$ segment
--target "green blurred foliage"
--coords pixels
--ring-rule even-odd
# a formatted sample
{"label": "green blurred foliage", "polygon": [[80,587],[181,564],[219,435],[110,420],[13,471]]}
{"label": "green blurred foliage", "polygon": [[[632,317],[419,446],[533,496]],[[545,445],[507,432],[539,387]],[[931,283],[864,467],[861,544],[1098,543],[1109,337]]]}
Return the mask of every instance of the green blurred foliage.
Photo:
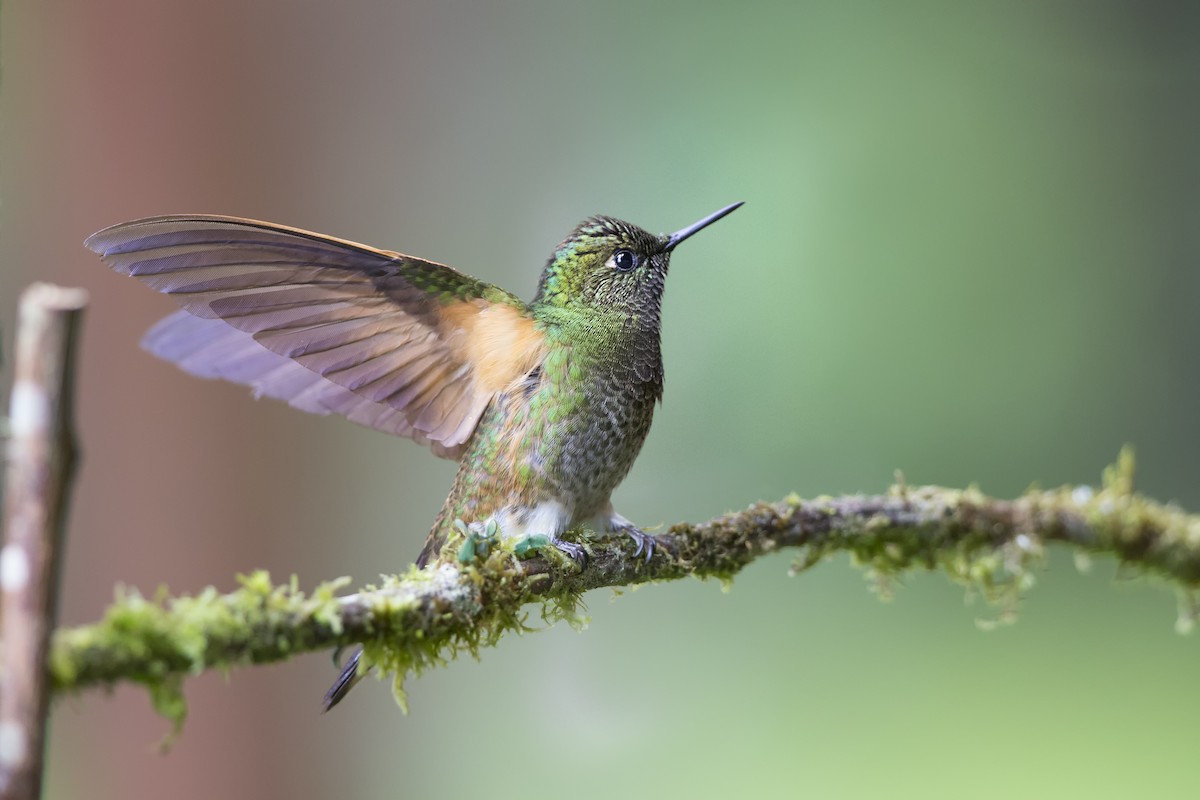
{"label": "green blurred foliage", "polygon": [[[170,304],[106,272],[78,243],[95,228],[135,216],[186,211],[228,212],[308,227],[447,262],[529,297],[552,245],[581,218],[601,211],[669,231],[735,199],[747,206],[678,251],[665,306],[666,398],[642,457],[617,497],[620,512],[644,524],[703,518],[763,497],[883,490],[899,467],[910,482],[979,483],[987,492],[1011,496],[1031,483],[1093,482],[1126,442],[1138,447],[1140,490],[1197,509],[1200,257],[1200,7],[1188,2],[638,3],[156,3],[123,0],[101,4],[6,4],[0,32],[2,169],[0,311],[8,331],[18,288],[37,277],[87,285],[94,294],[82,356],[81,421],[87,453],[76,502],[63,615],[73,623],[97,618],[116,581],[189,591],[259,566],[312,583],[346,573],[365,583],[413,558],[453,472],[415,446],[189,378],[135,351],[137,335]],[[593,627],[509,639],[478,663],[459,663],[409,684],[411,716],[399,716],[386,686],[367,684],[328,718],[315,713],[333,671],[324,657],[192,682],[189,726],[166,759],[150,752],[162,731],[143,697],[130,691],[59,704],[50,751],[49,796],[522,796],[1106,797],[1183,795],[1193,784],[1196,642],[1172,633],[1173,599],[1149,582],[1113,581],[1109,562],[1083,576],[1059,553],[1022,608],[1019,624],[983,634],[973,620],[989,615],[939,576],[917,578],[882,605],[840,560],[788,581],[785,555],[755,564],[726,595],[714,584],[656,585],[620,598],[589,596]]]}

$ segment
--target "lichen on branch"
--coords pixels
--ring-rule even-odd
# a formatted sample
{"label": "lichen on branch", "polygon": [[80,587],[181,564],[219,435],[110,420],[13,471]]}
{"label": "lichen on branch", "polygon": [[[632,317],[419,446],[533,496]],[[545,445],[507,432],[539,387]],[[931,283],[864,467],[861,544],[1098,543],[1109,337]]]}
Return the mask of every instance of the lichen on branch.
{"label": "lichen on branch", "polygon": [[788,547],[796,551],[792,572],[800,572],[837,553],[848,552],[885,590],[891,577],[912,570],[939,570],[1008,611],[1031,584],[1048,543],[1062,543],[1080,552],[1113,555],[1121,564],[1161,577],[1181,593],[1181,628],[1189,627],[1200,583],[1200,517],[1137,495],[1132,488],[1133,458],[1127,449],[1098,488],[1083,486],[1030,491],[1012,501],[991,498],[974,489],[893,486],[887,495],[830,497],[763,503],[701,523],[681,523],[658,535],[656,554],[649,563],[634,554],[635,545],[627,536],[584,540],[591,557],[582,571],[564,557],[518,558],[506,547],[493,547],[486,558],[410,571],[350,595],[335,596],[348,580],[328,581],[306,595],[295,581],[275,586],[264,571],[241,578],[241,588],[224,595],[211,588],[193,596],[147,598],[124,589],[99,623],[56,632],[49,662],[54,686],[59,693],[129,680],[147,685],[158,709],[179,722],[185,712],[180,678],[209,669],[285,660],[296,653],[363,643],[365,663],[394,678],[397,698],[403,706],[402,679],[466,652],[475,655],[507,633],[528,629],[531,613],[546,621],[581,622],[576,602],[585,590],[691,577],[728,579],[756,558]]}

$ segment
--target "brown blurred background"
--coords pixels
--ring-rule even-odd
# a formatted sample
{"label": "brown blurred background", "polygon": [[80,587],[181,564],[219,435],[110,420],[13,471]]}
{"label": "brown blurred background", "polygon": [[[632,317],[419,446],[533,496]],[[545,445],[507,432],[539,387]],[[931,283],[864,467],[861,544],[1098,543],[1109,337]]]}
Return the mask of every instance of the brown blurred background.
{"label": "brown blurred background", "polygon": [[[622,513],[646,525],[708,516],[764,498],[884,489],[899,466],[911,482],[944,482],[1011,496],[1029,485],[1092,482],[1125,442],[1137,446],[1141,489],[1200,510],[1197,337],[1200,293],[1200,7],[1188,2],[770,3],[160,2],[7,3],[0,18],[0,312],[6,365],[17,292],[35,278],[85,286],[92,294],[82,351],[79,422],[85,450],[66,559],[62,622],[97,619],[117,584],[190,593],[260,567],[306,585],[344,574],[361,584],[409,563],[443,498],[454,467],[409,443],[249,397],[245,389],[194,379],[138,350],[138,338],[172,303],[106,270],[80,243],[94,229],[139,216],[181,212],[231,213],[301,226],[446,262],[529,297],[551,247],[581,218],[601,211],[670,231],[732,200],[747,206],[677,254],[665,305],[666,399],[642,458],[616,499]],[[166,728],[141,692],[125,688],[60,700],[52,720],[48,798],[497,796],[724,796],[1074,797],[1181,796],[1194,786],[1196,641],[1173,633],[1174,599],[1154,582],[1117,580],[1103,559],[1085,576],[1058,552],[1011,627],[983,634],[973,620],[994,615],[938,576],[914,576],[886,606],[840,558],[789,581],[786,555],[756,563],[727,594],[699,581],[588,598],[593,626],[530,635],[409,682],[412,715],[400,715],[385,685],[367,683],[332,715],[319,716],[319,699],[335,673],[326,653],[188,682],[191,719],[169,755],[154,752]]]}

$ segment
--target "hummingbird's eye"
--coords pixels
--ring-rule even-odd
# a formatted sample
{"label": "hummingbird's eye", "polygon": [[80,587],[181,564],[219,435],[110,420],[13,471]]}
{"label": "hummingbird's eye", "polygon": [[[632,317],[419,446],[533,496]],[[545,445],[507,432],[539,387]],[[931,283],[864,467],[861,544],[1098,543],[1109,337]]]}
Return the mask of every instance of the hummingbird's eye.
{"label": "hummingbird's eye", "polygon": [[610,261],[612,266],[617,270],[623,272],[627,272],[633,269],[637,264],[637,257],[632,251],[625,249],[619,249],[613,255]]}

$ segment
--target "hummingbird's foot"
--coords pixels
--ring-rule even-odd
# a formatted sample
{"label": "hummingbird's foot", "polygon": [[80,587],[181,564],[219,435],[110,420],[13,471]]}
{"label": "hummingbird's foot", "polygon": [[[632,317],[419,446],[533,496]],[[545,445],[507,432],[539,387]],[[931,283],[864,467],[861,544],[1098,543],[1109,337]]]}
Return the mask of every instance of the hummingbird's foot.
{"label": "hummingbird's foot", "polygon": [[645,553],[644,560],[648,563],[652,558],[656,545],[656,539],[651,535],[646,533],[634,525],[630,524],[616,528],[616,531],[623,533],[630,537],[637,545],[634,554],[635,559],[644,552]]}
{"label": "hummingbird's foot", "polygon": [[588,556],[586,549],[582,545],[571,542],[555,537],[551,537],[549,541],[551,545],[570,558],[578,565],[581,570],[587,566]]}
{"label": "hummingbird's foot", "polygon": [[631,538],[637,546],[634,553],[635,559],[644,552],[647,564],[651,559],[656,546],[656,539],[651,535],[646,533],[630,521],[619,515],[613,514],[610,524],[612,532],[625,534]]}
{"label": "hummingbird's foot", "polygon": [[553,536],[542,534],[533,534],[523,538],[515,543],[513,551],[517,558],[522,559],[529,557],[533,552],[541,551],[548,547],[553,547],[571,559],[581,570],[586,566],[588,559],[588,553],[584,546]]}

